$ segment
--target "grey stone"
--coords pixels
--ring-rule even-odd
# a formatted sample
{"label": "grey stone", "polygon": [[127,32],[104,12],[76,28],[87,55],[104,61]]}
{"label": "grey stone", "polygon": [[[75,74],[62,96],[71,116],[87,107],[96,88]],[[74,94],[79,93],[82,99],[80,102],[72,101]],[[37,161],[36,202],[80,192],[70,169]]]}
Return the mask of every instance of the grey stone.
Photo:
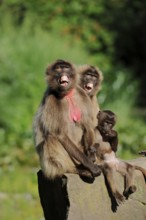
{"label": "grey stone", "polygon": [[[71,175],[73,174],[65,175],[68,177],[68,181],[67,188],[70,205],[68,215],[68,220],[126,220],[146,220],[146,184],[143,176],[140,171],[135,171],[135,183],[137,190],[135,193],[131,194],[129,198],[121,205],[120,205],[113,211],[112,203],[107,190],[104,179],[103,174],[95,179],[94,183],[90,184],[82,181],[77,175]],[[146,158],[144,157],[128,161],[130,163],[139,165],[146,169]],[[115,180],[117,182],[119,191],[123,194],[124,186],[124,182],[123,178],[118,173]]]}

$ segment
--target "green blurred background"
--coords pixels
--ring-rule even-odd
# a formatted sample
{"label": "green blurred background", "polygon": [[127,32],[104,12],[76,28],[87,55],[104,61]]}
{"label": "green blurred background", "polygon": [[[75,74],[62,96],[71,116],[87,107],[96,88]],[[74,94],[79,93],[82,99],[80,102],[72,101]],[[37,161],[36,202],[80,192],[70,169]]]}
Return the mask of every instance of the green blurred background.
{"label": "green blurred background", "polygon": [[116,113],[118,118],[116,128],[119,134],[119,144],[118,155],[120,158],[129,159],[138,157],[138,151],[146,148],[146,27],[146,0],[123,1],[119,0],[49,0],[0,0],[0,181],[0,219],[3,220],[30,220],[43,219],[43,216],[39,201],[37,190],[37,180],[36,173],[39,168],[39,162],[34,148],[32,134],[32,122],[34,114],[40,102],[43,93],[46,87],[45,76],[45,67],[51,62],[59,58],[68,60],[76,64],[90,64],[98,66],[102,70],[104,77],[103,85],[98,97],[101,109],[110,109]]}

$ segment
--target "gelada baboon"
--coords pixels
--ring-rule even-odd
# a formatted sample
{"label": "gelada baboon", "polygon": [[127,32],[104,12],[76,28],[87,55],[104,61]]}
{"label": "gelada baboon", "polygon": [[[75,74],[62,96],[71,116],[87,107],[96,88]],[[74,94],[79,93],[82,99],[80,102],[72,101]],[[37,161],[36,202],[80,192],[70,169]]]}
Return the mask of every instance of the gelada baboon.
{"label": "gelada baboon", "polygon": [[[113,195],[116,200],[117,204],[119,204],[124,201],[124,195],[127,199],[128,198],[130,194],[135,192],[137,187],[133,184],[134,180],[134,171],[137,170],[141,171],[144,176],[144,177],[146,181],[146,170],[136,165],[132,165],[117,158],[115,152],[117,148],[117,144],[118,142],[116,133],[113,129],[114,124],[115,125],[116,121],[116,117],[114,113],[108,110],[104,111],[100,111],[97,116],[98,120],[98,125],[96,130],[98,139],[96,144],[95,145],[98,164],[100,161],[101,168],[106,178],[110,188]],[[116,172],[119,172],[121,175],[125,177],[125,188],[123,194],[123,195],[119,192],[117,188],[115,179],[114,177]],[[99,138],[99,132],[101,136],[100,140]]]}
{"label": "gelada baboon", "polygon": [[[99,105],[97,99],[97,94],[99,91],[101,87],[101,83],[103,79],[103,76],[101,71],[96,67],[89,65],[82,65],[78,67],[79,82],[79,86],[84,90],[89,97],[91,101],[91,105],[90,105],[93,111],[94,115],[94,127],[98,126],[97,125],[97,114],[99,110]],[[94,162],[95,162],[96,154],[96,150],[94,147],[90,147],[90,149],[84,147],[84,151],[88,158]],[[85,144],[83,143],[82,143],[83,145]]]}
{"label": "gelada baboon", "polygon": [[[46,78],[48,86],[38,110],[35,116],[33,130],[34,128],[34,137],[36,149],[39,155],[41,167],[44,173],[49,179],[53,179],[58,176],[61,176],[65,173],[74,173],[82,175],[96,176],[100,175],[101,171],[97,165],[92,163],[81,150],[81,139],[84,139],[84,143],[86,147],[92,146],[94,142],[93,117],[92,109],[90,107],[90,99],[82,89],[76,85],[77,81],[76,71],[73,65],[67,61],[61,60],[57,60],[56,62],[48,66],[46,73]],[[80,164],[86,168],[85,170],[80,168]]]}
{"label": "gelada baboon", "polygon": [[98,101],[96,96],[99,91],[101,87],[101,83],[103,79],[103,76],[101,71],[96,67],[88,65],[83,65],[79,67],[78,66],[78,70],[80,81],[79,79],[79,84],[84,90],[87,93],[91,100],[93,109],[94,109],[95,117],[95,121],[97,121],[96,116],[99,109]]}
{"label": "gelada baboon", "polygon": [[116,122],[116,116],[112,111],[108,110],[103,110],[105,111],[99,111],[97,116],[98,122],[98,131],[99,129],[101,136],[102,134],[102,140],[105,142],[109,142],[110,145],[112,150],[115,152],[117,151],[118,141],[118,133],[114,130],[113,129],[114,126]]}
{"label": "gelada baboon", "polygon": [[[94,129],[97,125],[97,114],[99,110],[99,105],[97,99],[97,94],[99,91],[101,87],[101,83],[103,79],[103,76],[101,71],[96,67],[89,65],[82,65],[78,67],[79,82],[79,86],[84,90],[89,97],[91,101],[91,108],[93,109],[94,117]],[[93,147],[90,148],[90,150],[84,147],[84,151],[87,156],[94,162],[95,162],[96,154],[96,149]],[[84,143],[83,144],[84,146]]]}

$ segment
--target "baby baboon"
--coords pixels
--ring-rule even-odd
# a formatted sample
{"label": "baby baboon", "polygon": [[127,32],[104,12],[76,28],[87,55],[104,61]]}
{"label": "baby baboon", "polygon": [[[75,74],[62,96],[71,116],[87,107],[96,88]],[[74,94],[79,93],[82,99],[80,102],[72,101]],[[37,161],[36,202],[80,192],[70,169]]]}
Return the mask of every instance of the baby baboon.
{"label": "baby baboon", "polygon": [[[76,85],[76,72],[74,66],[70,63],[66,61],[62,60],[57,60],[56,62],[48,66],[46,73],[46,77],[48,85],[48,87],[45,93],[34,120],[34,137],[36,149],[39,155],[41,166],[44,173],[48,178],[53,179],[58,176],[61,176],[65,173],[75,173],[83,175],[96,176],[100,175],[101,171],[97,165],[92,163],[80,149],[81,141],[83,138],[86,149],[94,144],[94,140],[93,113],[90,107],[90,100],[86,93],[82,89]],[[86,169],[84,170],[79,168],[78,167],[81,163]]]}
{"label": "baby baboon", "polygon": [[99,129],[101,136],[102,134],[102,138],[104,142],[109,142],[110,145],[112,150],[115,152],[117,151],[118,141],[118,133],[114,130],[113,129],[114,126],[116,122],[116,116],[112,111],[108,110],[103,110],[105,111],[99,111],[97,116],[98,122],[98,131]]}
{"label": "baby baboon", "polygon": [[[100,165],[104,175],[107,180],[108,183],[112,193],[116,200],[117,204],[119,204],[124,201],[124,195],[127,199],[128,198],[130,194],[135,192],[137,187],[133,184],[134,180],[134,171],[137,170],[141,171],[144,176],[146,182],[146,170],[143,168],[136,165],[131,165],[131,164],[121,160],[117,158],[115,152],[117,148],[117,142],[118,144],[116,132],[112,129],[116,122],[115,114],[110,111],[100,111],[98,115],[97,114],[98,121],[98,125],[96,129],[98,139],[97,142],[94,147],[96,148],[97,152],[96,152],[98,164],[100,161]],[[118,191],[114,177],[114,176],[116,172],[118,172],[123,176],[125,177],[125,188],[123,194],[123,195]],[[101,139],[99,141],[99,134],[101,135]],[[110,137],[109,139],[107,138]]]}

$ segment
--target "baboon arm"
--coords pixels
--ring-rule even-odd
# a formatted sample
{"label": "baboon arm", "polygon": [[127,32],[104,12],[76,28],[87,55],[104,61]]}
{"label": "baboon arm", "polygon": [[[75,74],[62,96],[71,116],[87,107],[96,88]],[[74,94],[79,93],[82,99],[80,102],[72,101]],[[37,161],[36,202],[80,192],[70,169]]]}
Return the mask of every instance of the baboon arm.
{"label": "baboon arm", "polygon": [[101,170],[98,166],[97,164],[91,163],[93,162],[89,160],[85,154],[80,151],[70,138],[66,135],[62,136],[60,135],[58,138],[61,143],[70,156],[71,158],[75,158],[78,161],[85,167],[94,175],[92,176],[99,176],[101,174]]}
{"label": "baboon arm", "polygon": [[116,152],[117,150],[118,144],[118,140],[117,136],[113,138],[112,139],[112,140],[110,144],[113,151]]}
{"label": "baboon arm", "polygon": [[90,129],[89,125],[88,127],[85,127],[84,132],[82,139],[82,144],[84,147],[85,152],[86,152],[92,147],[95,142],[95,134],[94,130]]}
{"label": "baboon arm", "polygon": [[118,133],[115,131],[113,131],[113,137],[111,137],[110,144],[113,151],[116,152],[117,151],[118,143]]}
{"label": "baboon arm", "polygon": [[70,157],[74,158],[79,162],[81,163],[86,167],[92,166],[92,164],[88,159],[85,154],[81,152],[72,140],[66,135],[59,135],[58,138],[61,143],[70,156]]}

